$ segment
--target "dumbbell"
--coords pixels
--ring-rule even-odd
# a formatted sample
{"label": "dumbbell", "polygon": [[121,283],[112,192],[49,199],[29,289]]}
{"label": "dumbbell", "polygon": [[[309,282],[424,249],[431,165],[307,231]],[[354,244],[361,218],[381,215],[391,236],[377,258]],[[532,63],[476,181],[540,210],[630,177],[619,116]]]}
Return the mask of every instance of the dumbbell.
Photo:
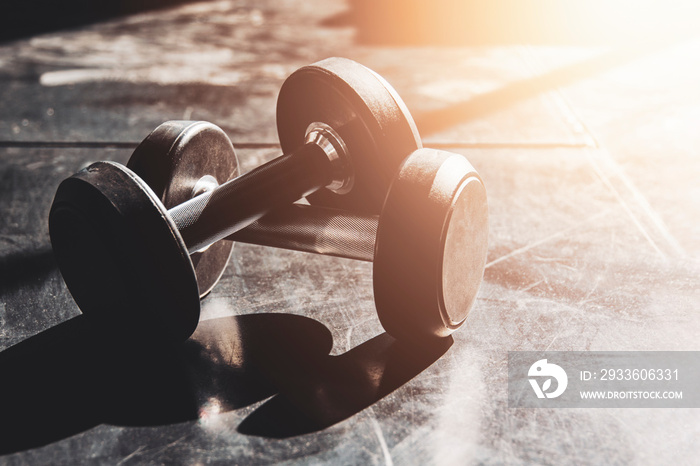
{"label": "dumbbell", "polygon": [[[310,203],[347,209],[358,212],[378,213],[394,172],[407,154],[421,146],[420,137],[409,111],[394,89],[378,74],[350,59],[330,58],[299,69],[286,79],[279,93],[277,104],[277,125],[280,142],[284,155],[232,181],[218,186],[237,175],[238,163],[229,139],[223,132],[209,123],[180,121],[167,122],[156,129],[138,146],[127,165],[153,189],[170,213],[191,254],[202,296],[209,292],[224,271],[232,246],[232,242],[217,242],[263,215],[272,208],[287,204],[307,195]],[[195,199],[193,194],[210,191]],[[209,245],[206,253],[196,253]]]}
{"label": "dumbbell", "polygon": [[284,82],[277,100],[277,127],[284,155],[237,178],[238,163],[228,137],[210,123],[170,122],[158,128],[141,143],[126,166],[99,161],[60,183],[49,214],[49,230],[54,253],[66,284],[81,310],[101,327],[141,340],[181,341],[195,330],[199,316],[199,298],[210,290],[221,276],[230,254],[231,242],[218,241],[255,221],[273,209],[306,196],[312,203],[363,212],[379,212],[393,175],[405,157],[421,145],[414,121],[400,97],[384,79],[364,66],[347,59],[331,58],[294,71]]}
{"label": "dumbbell", "polygon": [[463,156],[431,149],[418,149],[408,157],[393,180],[380,215],[363,215],[330,208],[296,204],[275,210],[244,229],[230,236],[235,241],[355,259],[373,262],[373,285],[375,304],[380,321],[387,332],[396,338],[411,341],[447,336],[462,325],[473,304],[482,280],[486,258],[488,233],[488,210],[485,187],[476,171]]}

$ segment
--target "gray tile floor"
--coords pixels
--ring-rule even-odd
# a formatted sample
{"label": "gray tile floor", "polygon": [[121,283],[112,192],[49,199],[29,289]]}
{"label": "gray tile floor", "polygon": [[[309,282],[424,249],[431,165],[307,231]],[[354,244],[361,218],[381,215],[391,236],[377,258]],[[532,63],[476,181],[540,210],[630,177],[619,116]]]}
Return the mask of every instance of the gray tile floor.
{"label": "gray tile floor", "polygon": [[[697,456],[700,414],[691,409],[511,409],[507,403],[507,352],[519,350],[699,350],[700,170],[699,38],[689,37],[653,49],[624,53],[583,46],[502,46],[403,47],[354,44],[352,27],[324,27],[321,22],[347,8],[342,2],[231,3],[224,1],[196,3],[0,44],[0,341],[1,425],[13,434],[0,441],[1,461],[10,464],[222,463],[455,464],[475,463],[692,464]],[[348,56],[376,70],[395,85],[416,118],[426,144],[463,153],[482,174],[489,193],[491,232],[485,279],[474,309],[448,349],[425,355],[397,345],[382,331],[373,307],[370,264],[239,244],[220,284],[203,302],[202,323],[193,338],[176,354],[120,357],[101,347],[83,323],[52,259],[46,225],[47,210],[59,182],[92,160],[127,161],[133,147],[163,120],[184,118],[210,120],[228,131],[246,170],[277,155],[274,103],[281,82],[294,69],[330,55]],[[315,430],[298,420],[300,410],[314,421]],[[253,368],[242,355],[258,355]]]}

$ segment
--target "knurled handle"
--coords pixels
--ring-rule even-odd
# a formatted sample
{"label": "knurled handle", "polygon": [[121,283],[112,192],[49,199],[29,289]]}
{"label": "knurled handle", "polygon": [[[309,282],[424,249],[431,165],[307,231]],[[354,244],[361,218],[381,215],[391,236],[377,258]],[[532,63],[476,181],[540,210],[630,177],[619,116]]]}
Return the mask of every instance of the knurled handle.
{"label": "knurled handle", "polygon": [[336,209],[298,204],[293,204],[276,209],[245,228],[231,235],[227,239],[247,243],[348,258],[365,261],[373,261],[374,251],[379,216],[364,216]]}

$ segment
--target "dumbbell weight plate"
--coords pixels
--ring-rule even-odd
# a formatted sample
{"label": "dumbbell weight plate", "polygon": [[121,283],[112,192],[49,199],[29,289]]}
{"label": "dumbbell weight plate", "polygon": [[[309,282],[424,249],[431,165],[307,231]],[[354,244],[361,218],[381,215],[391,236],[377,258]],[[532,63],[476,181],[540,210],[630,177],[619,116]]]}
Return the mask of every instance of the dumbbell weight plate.
{"label": "dumbbell weight plate", "polygon": [[323,189],[307,197],[310,203],[349,210],[358,213],[379,214],[391,181],[401,163],[408,154],[421,147],[420,138],[415,124],[406,106],[393,88],[379,75],[362,65],[348,59],[333,57],[301,68],[290,75],[285,81],[279,93],[277,104],[277,125],[280,142],[284,153],[290,153],[304,143],[307,129],[311,123],[325,123],[336,131],[347,146],[354,172],[354,184],[352,190],[346,194],[336,194],[327,189]]}
{"label": "dumbbell weight plate", "polygon": [[375,245],[373,273],[375,303],[380,320],[388,333],[397,338],[411,340],[449,335],[464,322],[474,302],[483,277],[488,241],[488,210],[485,187],[478,174],[465,158],[455,154],[431,149],[420,149],[407,158],[393,182],[386,199],[380,218]]}
{"label": "dumbbell weight plate", "polygon": [[57,190],[49,216],[49,230],[53,250],[65,282],[79,307],[91,321],[110,335],[128,339],[127,343],[173,343],[182,341],[191,335],[198,323],[200,306],[197,281],[187,249],[175,225],[166,215],[167,211],[153,191],[126,167],[110,162],[97,162],[62,182]]}
{"label": "dumbbell weight plate", "polygon": [[[217,184],[221,184],[239,175],[239,167],[237,158],[230,140],[222,130],[211,123],[200,121],[169,121],[159,126],[140,143],[126,165],[146,182],[159,198],[165,207],[169,209],[186,201],[193,197],[195,188],[205,184],[206,177],[212,176]],[[223,273],[229,259],[234,243],[226,239],[215,243],[205,250],[191,255],[199,286],[200,297],[204,297],[215,285]]]}

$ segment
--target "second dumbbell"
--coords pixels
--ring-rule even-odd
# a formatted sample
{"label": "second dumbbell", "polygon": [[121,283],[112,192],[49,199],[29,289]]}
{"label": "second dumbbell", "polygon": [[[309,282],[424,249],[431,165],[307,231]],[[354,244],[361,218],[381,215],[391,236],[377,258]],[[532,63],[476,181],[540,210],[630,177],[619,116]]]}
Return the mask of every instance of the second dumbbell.
{"label": "second dumbbell", "polygon": [[205,122],[173,121],[160,125],[137,148],[126,165],[150,186],[169,211],[192,257],[202,297],[215,285],[227,263],[232,243],[218,241],[259,218],[270,210],[308,196],[310,203],[365,213],[379,213],[393,174],[406,156],[422,145],[410,113],[393,88],[381,77],[362,65],[348,59],[330,58],[297,70],[286,79],[279,93],[277,104],[277,128],[284,155],[238,177],[238,162],[228,137],[215,126]]}
{"label": "second dumbbell", "polygon": [[482,180],[468,161],[462,156],[432,149],[419,149],[408,157],[397,174],[388,192],[381,215],[362,215],[335,209],[296,204],[278,209],[230,237],[235,241],[355,259],[373,262],[373,285],[376,310],[383,326],[394,337],[410,341],[447,336],[462,325],[474,303],[482,280],[486,258],[488,238],[488,211],[486,193]]}
{"label": "second dumbbell", "polygon": [[[181,341],[195,330],[199,316],[199,298],[215,285],[228,260],[231,245],[218,241],[253,222],[272,209],[308,195],[311,202],[378,213],[392,177],[406,155],[421,146],[415,125],[406,107],[389,84],[372,71],[350,60],[333,58],[299,69],[285,81],[278,98],[278,129],[282,149],[286,154],[240,177],[230,179],[237,171],[237,163],[229,140],[214,125],[176,122],[159,127],[138,147],[127,166],[101,161],[70,177],[59,185],[49,216],[51,242],[63,278],[81,310],[95,322],[114,333],[145,340]],[[198,152],[194,139],[204,144]]]}

